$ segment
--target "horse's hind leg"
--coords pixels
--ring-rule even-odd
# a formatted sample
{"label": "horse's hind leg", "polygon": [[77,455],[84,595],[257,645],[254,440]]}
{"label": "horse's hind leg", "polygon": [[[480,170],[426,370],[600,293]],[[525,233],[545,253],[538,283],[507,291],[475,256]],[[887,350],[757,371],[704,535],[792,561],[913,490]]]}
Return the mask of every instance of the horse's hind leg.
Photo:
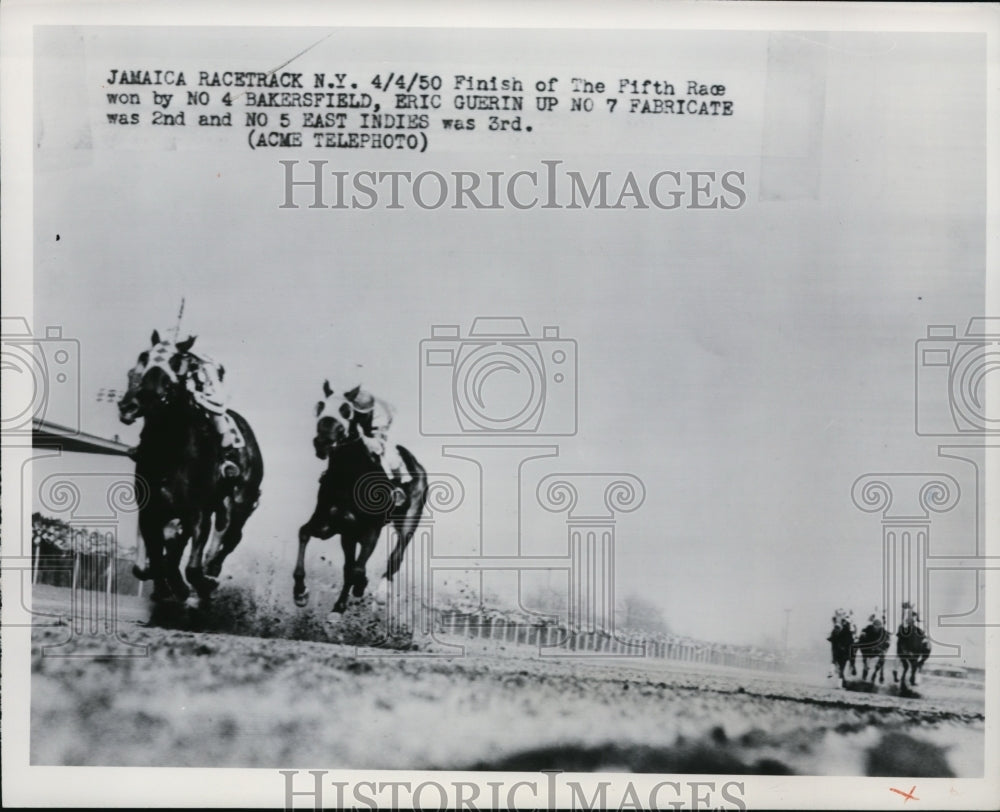
{"label": "horse's hind leg", "polygon": [[238,506],[234,508],[226,508],[221,514],[216,524],[218,539],[209,556],[205,568],[208,575],[216,578],[220,575],[223,563],[228,556],[238,545],[243,536],[243,529],[252,512],[253,508],[248,509]]}
{"label": "horse's hind leg", "polygon": [[174,537],[166,541],[164,558],[165,574],[166,581],[177,600],[184,601],[189,596],[190,590],[180,571],[180,563],[189,537],[187,528],[181,528]]}
{"label": "horse's hind leg", "polygon": [[305,584],[305,550],[312,535],[308,523],[299,529],[299,540],[296,564],[293,574],[294,583],[293,596],[296,606],[303,607],[308,604],[309,596],[309,591]]}
{"label": "horse's hind leg", "polygon": [[332,613],[342,614],[346,610],[348,597],[354,573],[355,563],[355,551],[356,543],[353,538],[348,540],[347,534],[342,534],[341,539],[341,543],[344,555],[343,578],[343,585],[339,596],[333,607]]}
{"label": "horse's hind leg", "polygon": [[195,609],[203,601],[208,599],[213,591],[217,588],[219,582],[205,574],[203,566],[203,557],[206,543],[211,532],[212,522],[212,514],[206,513],[199,516],[194,525],[194,531],[192,535],[192,547],[185,573],[188,581],[195,590],[197,595],[197,600],[193,605]]}

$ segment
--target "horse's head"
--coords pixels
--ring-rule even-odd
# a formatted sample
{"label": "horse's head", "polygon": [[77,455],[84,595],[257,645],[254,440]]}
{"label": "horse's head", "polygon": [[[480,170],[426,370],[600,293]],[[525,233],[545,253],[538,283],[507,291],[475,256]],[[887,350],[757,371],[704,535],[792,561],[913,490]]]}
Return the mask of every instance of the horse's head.
{"label": "horse's head", "polygon": [[352,423],[354,416],[354,407],[350,401],[342,395],[335,394],[328,381],[324,381],[323,388],[324,399],[317,402],[316,406],[317,426],[313,442],[316,456],[325,460],[331,451],[350,437]]}
{"label": "horse's head", "polygon": [[182,388],[181,380],[186,373],[190,360],[188,353],[195,340],[194,336],[177,343],[161,339],[158,332],[154,331],[151,338],[152,346],[140,354],[135,365],[129,370],[127,390],[118,403],[119,417],[124,424],[130,425],[139,417],[146,416],[172,403]]}

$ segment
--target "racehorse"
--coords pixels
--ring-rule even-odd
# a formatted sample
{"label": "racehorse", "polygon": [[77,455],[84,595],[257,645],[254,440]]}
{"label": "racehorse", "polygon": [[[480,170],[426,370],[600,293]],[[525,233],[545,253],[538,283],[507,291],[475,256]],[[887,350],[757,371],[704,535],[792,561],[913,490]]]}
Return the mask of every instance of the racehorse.
{"label": "racehorse", "polygon": [[861,653],[862,661],[862,679],[867,681],[869,672],[869,660],[875,659],[874,666],[871,673],[871,680],[873,684],[878,676],[879,683],[884,683],[884,668],[886,653],[890,646],[889,635],[882,622],[874,617],[871,622],[862,631],[855,644],[855,650]]}
{"label": "racehorse", "polygon": [[831,643],[832,657],[839,678],[842,682],[845,676],[844,672],[846,665],[850,662],[852,675],[856,675],[854,631],[847,617],[843,617],[837,621],[830,635],[827,639]]}
{"label": "racehorse", "polygon": [[[246,443],[229,457],[239,469],[238,476],[221,477],[222,445],[211,416],[194,401],[184,382],[201,360],[190,354],[194,336],[174,345],[152,332],[152,348],[141,353],[129,376],[128,388],[118,404],[120,420],[128,426],[141,416],[145,421],[135,455],[137,483],[146,484],[149,494],[139,511],[139,528],[147,552],[148,567],[132,569],[137,579],[154,581],[152,600],[159,601],[174,597],[196,608],[215,591],[223,562],[241,540],[244,525],[258,504],[264,467],[257,441],[247,421],[234,411],[229,412]],[[190,539],[191,551],[183,579],[179,566]],[[214,524],[216,535],[207,549]],[[188,584],[196,591],[192,598]]]}
{"label": "racehorse", "polygon": [[368,584],[366,565],[376,546],[383,527],[390,523],[396,528],[398,537],[381,584],[387,588],[401,565],[403,554],[417,527],[427,498],[427,473],[415,457],[404,446],[396,446],[411,478],[408,483],[393,486],[376,457],[366,446],[361,437],[352,435],[353,407],[346,399],[338,404],[330,399],[333,393],[328,381],[324,382],[323,390],[326,400],[319,401],[316,408],[317,424],[313,445],[317,458],[328,460],[328,466],[320,481],[316,506],[309,520],[300,528],[298,554],[294,575],[293,595],[296,605],[302,607],[308,603],[309,591],[305,584],[305,550],[310,538],[327,539],[339,533],[344,554],[343,587],[330,615],[331,621],[346,610],[349,592],[357,598],[362,597]]}
{"label": "racehorse", "polygon": [[897,645],[896,652],[902,674],[897,677],[897,670],[893,670],[894,681],[898,681],[905,686],[907,669],[910,673],[910,685],[915,687],[917,673],[930,656],[931,648],[929,641],[922,630],[912,621],[904,621],[899,627],[897,634]]}

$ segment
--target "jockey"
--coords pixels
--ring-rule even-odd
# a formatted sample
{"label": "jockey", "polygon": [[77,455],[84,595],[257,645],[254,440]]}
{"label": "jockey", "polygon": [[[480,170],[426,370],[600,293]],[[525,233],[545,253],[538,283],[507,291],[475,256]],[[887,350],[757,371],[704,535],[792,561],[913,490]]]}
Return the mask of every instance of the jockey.
{"label": "jockey", "polygon": [[245,446],[245,440],[227,409],[228,396],[223,387],[224,369],[222,365],[205,355],[195,353],[188,350],[191,361],[183,378],[187,390],[191,395],[193,400],[208,413],[219,436],[223,453],[223,461],[220,465],[220,471],[224,478],[240,476],[240,466],[229,457],[233,452],[229,449],[236,450]]}
{"label": "jockey", "polygon": [[385,401],[375,397],[362,386],[357,376],[353,376],[349,379],[350,387],[344,391],[343,398],[353,409],[352,427],[356,425],[360,438],[371,453],[375,455],[390,482],[406,484],[412,480],[412,476],[403,462],[396,445],[389,441],[388,435],[394,416],[394,408]]}
{"label": "jockey", "polygon": [[898,634],[908,634],[911,628],[918,638],[922,638],[926,635],[920,625],[920,616],[915,606],[911,603],[907,601],[902,603],[902,621],[899,627]]}
{"label": "jockey", "polygon": [[883,620],[876,614],[871,614],[868,619],[868,624],[862,631],[858,639],[858,647],[870,647],[871,650],[880,653],[886,651],[889,647],[889,636],[885,633]]}

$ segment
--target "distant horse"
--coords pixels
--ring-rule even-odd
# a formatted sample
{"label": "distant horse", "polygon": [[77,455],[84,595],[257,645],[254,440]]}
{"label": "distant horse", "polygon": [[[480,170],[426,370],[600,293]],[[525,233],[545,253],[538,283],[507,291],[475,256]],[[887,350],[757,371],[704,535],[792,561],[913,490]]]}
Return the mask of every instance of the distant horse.
{"label": "distant horse", "polygon": [[294,575],[293,599],[300,608],[308,603],[309,591],[305,584],[304,560],[306,547],[311,538],[327,539],[339,533],[344,554],[343,586],[331,614],[341,614],[346,610],[349,592],[360,599],[368,584],[366,565],[375,548],[383,527],[392,522],[399,536],[383,577],[387,588],[400,567],[403,554],[420,520],[427,496],[427,472],[405,447],[397,446],[400,455],[412,478],[405,484],[394,486],[389,480],[377,459],[360,438],[352,434],[353,406],[347,401],[327,406],[333,392],[326,381],[323,390],[326,400],[317,403],[317,429],[313,441],[316,457],[328,460],[328,467],[320,481],[316,506],[311,517],[300,529],[298,554]]}
{"label": "distant horse", "polygon": [[890,646],[889,634],[885,629],[881,621],[876,619],[863,629],[855,644],[855,650],[861,653],[862,661],[862,679],[867,681],[869,672],[869,660],[875,660],[871,674],[871,680],[873,684],[878,676],[879,683],[884,683],[884,668],[886,653]]}
{"label": "distant horse", "polygon": [[[194,338],[172,345],[153,331],[152,348],[140,354],[136,365],[129,373],[128,390],[118,403],[120,420],[128,426],[141,416],[145,420],[136,455],[136,479],[148,485],[149,497],[139,510],[139,529],[147,552],[148,567],[132,569],[138,579],[154,581],[153,601],[174,597],[196,607],[216,590],[223,561],[241,540],[244,524],[257,506],[263,474],[263,462],[254,434],[242,415],[229,411],[246,444],[230,457],[239,469],[239,476],[223,478],[219,472],[222,459],[221,442],[211,417],[193,399],[183,380],[200,360],[189,354]],[[191,551],[185,571],[187,584],[180,572],[180,562],[190,539]],[[214,524],[217,537],[206,552]],[[188,584],[195,589],[197,597],[191,599]]]}
{"label": "distant horse", "polygon": [[848,620],[845,618],[836,624],[827,640],[831,643],[832,659],[837,671],[838,678],[843,681],[845,668],[850,662],[852,675],[856,675],[854,632]]}
{"label": "distant horse", "polygon": [[901,684],[905,686],[907,670],[910,672],[910,685],[915,687],[917,674],[929,657],[931,652],[931,646],[923,631],[913,623],[903,622],[899,627],[897,634],[897,647],[896,652],[902,674],[897,677],[897,670],[893,670],[894,681],[898,680]]}

